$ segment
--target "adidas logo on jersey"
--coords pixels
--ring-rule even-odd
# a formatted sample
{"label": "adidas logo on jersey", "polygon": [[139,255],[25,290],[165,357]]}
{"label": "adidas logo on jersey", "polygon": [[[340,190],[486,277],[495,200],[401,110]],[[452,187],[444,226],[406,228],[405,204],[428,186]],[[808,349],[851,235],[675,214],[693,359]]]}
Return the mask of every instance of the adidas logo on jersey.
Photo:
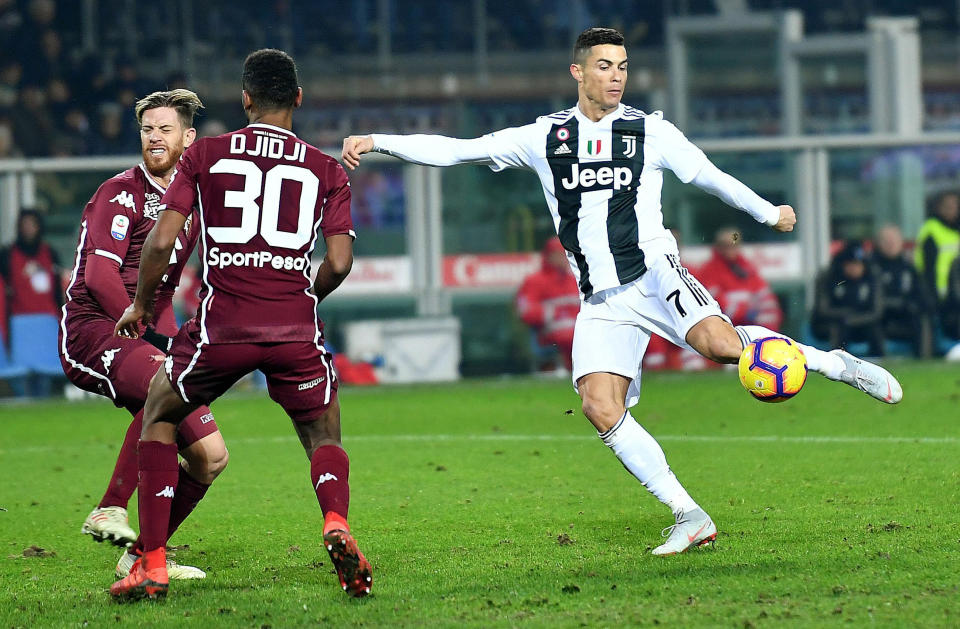
{"label": "adidas logo on jersey", "polygon": [[562,143],[554,152],[554,155],[560,155],[571,154],[572,152],[566,143]]}
{"label": "adidas logo on jersey", "polygon": [[317,482],[315,486],[315,489],[325,482],[332,480],[339,480],[336,476],[330,473],[324,473],[319,477]]}
{"label": "adidas logo on jersey", "polygon": [[581,169],[579,162],[571,165],[570,177],[561,180],[562,186],[569,191],[577,188],[588,189],[598,186],[606,187],[612,184],[615,191],[630,184],[632,179],[632,170],[627,167],[616,167],[604,166],[597,168],[585,166]]}
{"label": "adidas logo on jersey", "polygon": [[164,489],[154,495],[158,497],[174,498],[174,487],[167,485]]}
{"label": "adidas logo on jersey", "polygon": [[134,196],[130,193],[126,191],[121,191],[120,193],[110,200],[110,202],[115,202],[126,208],[136,211],[135,206],[135,201]]}

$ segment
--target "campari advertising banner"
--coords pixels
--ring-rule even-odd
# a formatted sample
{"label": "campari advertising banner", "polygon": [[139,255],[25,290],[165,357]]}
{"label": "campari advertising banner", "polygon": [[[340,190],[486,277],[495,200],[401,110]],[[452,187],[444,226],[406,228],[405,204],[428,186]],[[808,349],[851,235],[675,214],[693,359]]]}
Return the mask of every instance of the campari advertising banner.
{"label": "campari advertising banner", "polygon": [[[540,252],[523,253],[461,254],[446,255],[442,259],[442,283],[444,288],[515,291],[526,276],[542,267]],[[342,286],[337,289],[335,296],[372,296],[390,294],[410,294],[413,290],[412,266],[409,256],[368,256],[355,258],[352,270]],[[759,270],[768,281],[788,281],[802,279],[799,243],[780,243],[776,244],[745,244],[741,251]],[[710,246],[696,245],[681,248],[681,260],[693,272],[711,256]],[[320,263],[314,259],[314,269]]]}

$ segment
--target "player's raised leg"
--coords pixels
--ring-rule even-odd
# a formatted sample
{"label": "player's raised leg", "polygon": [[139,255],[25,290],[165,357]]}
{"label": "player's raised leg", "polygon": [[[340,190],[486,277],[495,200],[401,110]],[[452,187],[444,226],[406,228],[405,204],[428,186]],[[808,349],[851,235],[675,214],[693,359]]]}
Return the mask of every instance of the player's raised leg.
{"label": "player's raised leg", "polygon": [[128,599],[165,597],[169,580],[166,559],[166,544],[172,505],[179,481],[179,470],[176,441],[177,425],[198,406],[186,404],[173,389],[162,370],[158,370],[151,383],[144,414],[143,430],[139,444],[139,475],[138,492],[140,528],[140,540],[143,550],[142,556],[135,562],[127,576],[113,584],[110,589],[112,595],[117,598]]}
{"label": "player's raised leg", "polygon": [[310,478],[324,517],[323,536],[324,545],[335,567],[342,589],[352,597],[362,597],[368,595],[372,586],[372,568],[352,536],[347,520],[350,494],[349,485],[349,459],[340,442],[340,410],[338,398],[333,395],[328,407],[318,418],[305,421],[294,418],[293,423],[310,462]]}
{"label": "player's raised leg", "polygon": [[[168,541],[181,524],[203,498],[212,483],[228,464],[228,453],[221,434],[217,428],[208,406],[201,406],[192,412],[179,424],[177,439],[180,454],[183,458],[178,469],[178,485],[171,505],[167,536]],[[206,573],[200,568],[179,563],[167,557],[167,571],[169,580],[201,579],[206,577]],[[126,577],[136,560],[142,553],[143,548],[139,540],[130,549],[122,554],[116,566],[116,574],[118,578]]]}
{"label": "player's raised leg", "polygon": [[581,395],[584,413],[598,431],[600,438],[614,453],[625,467],[651,493],[672,510],[677,524],[668,528],[671,532],[666,542],[652,551],[656,555],[669,555],[683,552],[690,548],[710,543],[716,538],[716,527],[709,517],[692,498],[673,473],[658,442],[634,419],[624,402],[630,386],[630,380],[626,377],[610,373],[594,372],[578,379],[578,391]]}
{"label": "player's raised leg", "polygon": [[707,358],[722,363],[736,363],[745,346],[759,338],[770,337],[786,338],[797,345],[805,355],[809,369],[823,375],[830,380],[843,382],[885,403],[895,404],[901,401],[903,393],[900,383],[886,370],[878,365],[852,355],[840,348],[827,352],[798,342],[781,333],[773,331],[761,326],[733,326],[720,317],[708,317],[691,328],[686,338],[688,344]]}

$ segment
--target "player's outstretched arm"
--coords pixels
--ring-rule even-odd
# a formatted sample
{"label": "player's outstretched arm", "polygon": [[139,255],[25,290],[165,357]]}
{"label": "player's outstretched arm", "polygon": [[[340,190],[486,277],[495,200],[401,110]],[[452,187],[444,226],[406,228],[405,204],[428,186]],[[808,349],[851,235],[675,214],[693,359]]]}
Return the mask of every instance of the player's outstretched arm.
{"label": "player's outstretched arm", "polygon": [[406,135],[373,134],[366,136],[350,136],[344,140],[342,154],[343,164],[352,170],[359,164],[361,154],[372,152],[384,153],[412,163],[429,166],[441,167],[467,163],[481,163],[491,164],[492,160],[488,152],[488,144],[485,138],[461,139],[437,135],[420,134]]}
{"label": "player's outstretched arm", "polygon": [[119,336],[137,339],[140,335],[138,323],[149,324],[153,318],[153,306],[156,289],[160,283],[167,267],[178,236],[186,221],[186,216],[174,210],[165,210],[160,212],[159,217],[144,243],[141,253],[137,291],[133,302],[122,315],[115,328],[115,333]]}
{"label": "player's outstretched arm", "polygon": [[374,144],[370,135],[365,136],[350,136],[344,139],[341,158],[344,165],[353,170],[358,166],[362,155],[373,150]]}
{"label": "player's outstretched arm", "polygon": [[758,195],[747,186],[735,178],[719,169],[709,161],[705,162],[691,182],[703,190],[719,198],[729,205],[748,213],[756,220],[766,224],[776,230],[782,232],[791,231],[796,221],[793,210],[789,205],[775,206]]}
{"label": "player's outstretched arm", "polygon": [[780,213],[778,222],[772,226],[774,230],[781,232],[788,232],[792,231],[796,222],[796,216],[793,208],[789,205],[781,205],[776,207]]}

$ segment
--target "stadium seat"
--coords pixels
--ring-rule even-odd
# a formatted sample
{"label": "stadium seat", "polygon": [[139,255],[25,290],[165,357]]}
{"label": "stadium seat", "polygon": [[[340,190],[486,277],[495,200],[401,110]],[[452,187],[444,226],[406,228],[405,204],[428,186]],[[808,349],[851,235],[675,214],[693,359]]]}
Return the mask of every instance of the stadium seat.
{"label": "stadium seat", "polygon": [[63,371],[59,359],[58,346],[58,320],[55,316],[47,314],[24,314],[10,316],[10,359],[13,364],[30,372],[51,376],[63,376]]}
{"label": "stadium seat", "polygon": [[5,341],[0,337],[0,379],[7,379],[18,378],[27,374],[27,369],[11,362],[8,357],[8,353]]}

